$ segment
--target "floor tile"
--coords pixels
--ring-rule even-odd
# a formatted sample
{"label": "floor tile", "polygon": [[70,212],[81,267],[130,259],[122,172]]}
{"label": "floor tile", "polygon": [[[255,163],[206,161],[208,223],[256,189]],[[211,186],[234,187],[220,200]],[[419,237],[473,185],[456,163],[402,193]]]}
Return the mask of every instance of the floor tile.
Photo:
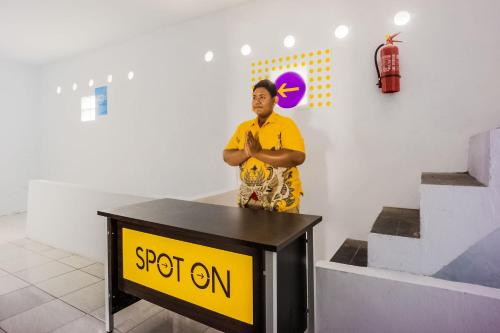
{"label": "floor tile", "polygon": [[59,261],[66,264],[76,268],[79,269],[90,265],[96,262],[95,261],[95,260],[76,255],[72,255],[72,256],[61,259]]}
{"label": "floor tile", "polygon": [[49,332],[81,317],[84,316],[84,313],[59,300],[54,300],[17,315],[0,322],[0,327],[10,333],[40,333]]}
{"label": "floor tile", "polygon": [[33,241],[29,244],[24,246],[24,248],[25,248],[32,251],[37,252],[45,251],[49,250],[54,249],[54,248],[50,246],[39,242]]}
{"label": "floor tile", "polygon": [[105,321],[105,306],[101,307],[96,310],[91,312],[90,315],[99,320],[103,322]]}
{"label": "floor tile", "polygon": [[[63,250],[54,248],[26,237],[25,232],[26,214],[19,214],[0,218],[0,333],[30,333],[53,332],[90,333],[105,332],[104,323],[104,266],[94,260],[79,256]],[[114,332],[151,333],[157,332],[194,333],[221,333],[190,319],[176,314],[146,301],[142,300],[114,315],[115,327]],[[33,283],[40,287],[30,286],[27,282]],[[84,313],[92,312],[92,316]],[[55,296],[62,299],[54,299]]]}
{"label": "floor tile", "polygon": [[0,268],[6,271],[11,273],[41,265],[48,262],[53,260],[49,258],[30,251],[28,252],[17,256],[8,260],[0,262]]}
{"label": "floor tile", "polygon": [[97,283],[84,288],[80,289],[61,298],[61,300],[87,313],[94,311],[103,306],[104,306],[105,299],[104,280]]}
{"label": "floor tile", "polygon": [[210,328],[210,327],[203,333],[224,333],[224,332],[217,330],[213,328]]}
{"label": "floor tile", "polygon": [[[143,300],[141,300],[122,310],[114,314],[114,327],[123,332],[127,332],[133,328],[137,326],[149,318],[158,313],[164,310],[164,309],[156,305]],[[100,320],[104,322],[104,306],[94,311],[93,311],[91,315]]]}
{"label": "floor tile", "polygon": [[0,244],[0,262],[8,261],[21,256],[28,254],[33,254],[33,252],[26,249],[22,247],[9,243],[3,243],[5,244]]}
{"label": "floor tile", "polygon": [[[189,318],[170,312],[170,317],[171,315],[173,323],[172,327],[172,331],[178,333],[203,333],[210,328],[203,324]],[[165,311],[168,312],[170,311]]]}
{"label": "floor tile", "polygon": [[115,327],[119,329],[122,332],[127,332],[133,328],[137,326],[149,318],[163,310],[163,308],[149,302],[142,300],[120,311],[114,315],[114,321]]}
{"label": "floor tile", "polygon": [[23,312],[40,305],[48,302],[54,299],[54,298],[36,287],[31,286],[25,288],[19,289],[10,293],[0,296],[0,321]]}
{"label": "floor tile", "polygon": [[22,239],[18,239],[11,242],[12,243],[17,245],[20,246],[24,247],[24,246],[29,244],[33,241],[31,239],[27,238],[20,238]]}
{"label": "floor tile", "polygon": [[69,272],[75,270],[73,267],[66,265],[56,261],[52,261],[45,264],[24,270],[14,273],[18,277],[28,282],[33,284],[44,281],[49,279]]}
{"label": "floor tile", "polygon": [[20,247],[16,245],[9,242],[2,242],[0,245],[0,252],[3,253],[10,250],[15,249],[19,249]]}
{"label": "floor tile", "polygon": [[23,239],[14,240],[10,242],[18,246],[23,247],[29,250],[36,252],[44,251],[46,250],[53,249],[52,247],[43,243],[27,238],[21,238]]}
{"label": "floor tile", "polygon": [[76,270],[39,283],[35,285],[41,289],[56,297],[60,297],[92,284],[99,282],[101,280],[96,277],[81,271]]}
{"label": "floor tile", "polygon": [[129,331],[127,333],[162,333],[166,332],[185,333],[204,333],[209,327],[185,317],[180,316],[167,310],[163,310],[143,322]]}
{"label": "floor tile", "polygon": [[137,326],[128,331],[127,333],[154,333],[173,332],[178,330],[173,330],[173,325],[174,325],[172,316],[166,311],[161,311],[141,323]]}
{"label": "floor tile", "polygon": [[27,287],[29,284],[14,276],[9,274],[8,274],[1,277],[0,278],[0,295],[4,295],[21,288]]}
{"label": "floor tile", "polygon": [[54,248],[49,250],[43,251],[42,250],[39,254],[46,256],[50,258],[58,260],[63,258],[72,256],[74,254],[60,249]]}
{"label": "floor tile", "polygon": [[96,263],[91,265],[80,269],[80,270],[93,275],[102,279],[104,279],[104,265],[100,263]]}
{"label": "floor tile", "polygon": [[[50,333],[104,333],[106,332],[105,328],[105,324],[101,321],[100,321],[89,315],[87,315],[78,319],[59,328]],[[113,329],[113,333],[121,333],[117,329]]]}

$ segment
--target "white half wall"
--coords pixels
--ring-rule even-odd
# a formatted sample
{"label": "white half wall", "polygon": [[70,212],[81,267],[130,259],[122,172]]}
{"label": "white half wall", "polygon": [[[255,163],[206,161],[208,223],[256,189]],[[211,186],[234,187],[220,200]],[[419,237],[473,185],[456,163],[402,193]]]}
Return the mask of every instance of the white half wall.
{"label": "white half wall", "polygon": [[493,288],[449,281],[374,268],[352,266],[322,261],[316,265],[317,325],[319,333],[344,332],[369,333],[376,332],[393,333],[435,333],[468,333],[472,332],[497,333],[500,326],[500,290]]}
{"label": "white half wall", "polygon": [[[58,248],[104,262],[106,254],[106,218],[96,214],[98,210],[118,207],[141,202],[159,199],[158,197],[141,197],[127,194],[106,192],[79,185],[43,180],[31,180],[29,188],[28,210],[26,228],[26,235],[30,238]],[[213,204],[232,206],[236,206],[236,190],[225,193],[213,193],[207,197],[196,198],[195,201]]]}
{"label": "white half wall", "polygon": [[29,190],[28,211],[26,227],[26,233],[27,237],[64,250],[88,257],[103,263],[107,254],[107,227],[106,218],[97,215],[97,210],[122,206],[152,200],[156,198],[151,198],[106,192],[95,190],[78,185],[41,180],[34,180],[30,182]]}
{"label": "white half wall", "polygon": [[0,216],[27,210],[26,206],[29,180],[38,177],[39,173],[40,111],[40,85],[40,70],[34,66],[30,66],[0,57],[0,173]]}

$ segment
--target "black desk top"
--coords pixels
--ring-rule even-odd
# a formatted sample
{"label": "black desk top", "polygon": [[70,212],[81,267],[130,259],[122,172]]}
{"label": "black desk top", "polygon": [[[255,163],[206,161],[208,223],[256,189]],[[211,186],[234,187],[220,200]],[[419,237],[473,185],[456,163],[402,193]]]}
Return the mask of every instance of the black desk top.
{"label": "black desk top", "polygon": [[160,226],[166,230],[179,230],[197,233],[215,240],[245,245],[255,248],[272,251],[278,251],[304,233],[307,229],[311,228],[322,220],[321,216],[272,212],[216,205],[172,199],[161,199],[115,208],[98,211],[98,215],[109,217],[119,220],[138,224]]}

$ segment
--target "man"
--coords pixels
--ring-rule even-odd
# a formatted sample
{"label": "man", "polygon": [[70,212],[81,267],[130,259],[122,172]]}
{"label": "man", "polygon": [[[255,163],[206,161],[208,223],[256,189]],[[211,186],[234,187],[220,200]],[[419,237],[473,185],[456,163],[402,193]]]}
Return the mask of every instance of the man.
{"label": "man", "polygon": [[255,208],[281,212],[298,213],[302,189],[297,166],[303,163],[305,159],[305,151],[303,138],[293,120],[275,113],[274,108],[278,100],[276,85],[268,80],[263,80],[254,85],[252,107],[258,118],[244,122],[239,126],[227,145],[223,153],[224,162],[232,166],[239,166],[241,183],[238,203],[242,207]]}

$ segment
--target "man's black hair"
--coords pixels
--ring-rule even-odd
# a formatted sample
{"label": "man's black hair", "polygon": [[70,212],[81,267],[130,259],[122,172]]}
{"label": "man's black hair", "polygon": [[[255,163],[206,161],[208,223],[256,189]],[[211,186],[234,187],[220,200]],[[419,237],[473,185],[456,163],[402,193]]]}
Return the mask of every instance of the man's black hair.
{"label": "man's black hair", "polygon": [[258,88],[263,88],[267,90],[273,98],[277,95],[277,90],[276,86],[272,81],[265,79],[260,81],[254,86],[253,91],[254,91]]}

